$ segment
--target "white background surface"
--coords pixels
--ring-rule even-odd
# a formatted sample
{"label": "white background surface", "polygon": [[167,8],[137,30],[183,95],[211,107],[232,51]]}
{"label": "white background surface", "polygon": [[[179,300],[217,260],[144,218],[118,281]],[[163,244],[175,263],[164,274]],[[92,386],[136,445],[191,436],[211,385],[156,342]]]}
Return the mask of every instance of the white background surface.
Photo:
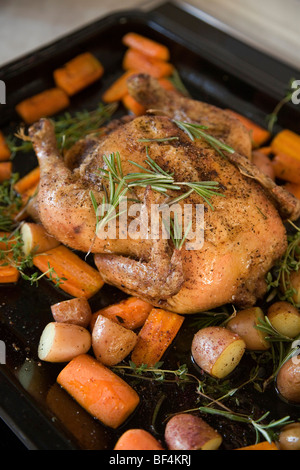
{"label": "white background surface", "polygon": [[[44,45],[92,21],[115,11],[160,3],[156,0],[32,0],[0,0],[0,66],[34,49]],[[288,63],[293,65],[300,70],[300,0],[186,0],[189,4],[200,9],[229,28],[238,36]]]}

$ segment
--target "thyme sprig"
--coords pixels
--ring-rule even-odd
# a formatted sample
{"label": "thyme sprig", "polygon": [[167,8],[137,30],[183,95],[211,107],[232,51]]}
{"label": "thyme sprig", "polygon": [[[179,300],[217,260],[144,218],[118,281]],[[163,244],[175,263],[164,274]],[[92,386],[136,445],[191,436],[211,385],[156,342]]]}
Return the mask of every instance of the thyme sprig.
{"label": "thyme sprig", "polygon": [[14,220],[14,215],[18,212],[22,205],[22,199],[20,195],[14,190],[14,185],[18,180],[19,176],[17,173],[13,173],[9,179],[4,181],[0,186],[0,231],[10,232],[16,227],[16,223]]}
{"label": "thyme sprig", "polygon": [[296,304],[293,298],[296,291],[291,284],[290,277],[293,272],[299,271],[300,267],[300,228],[291,221],[289,219],[288,222],[294,228],[295,232],[293,235],[288,235],[288,245],[284,254],[275,266],[273,270],[268,273],[266,277],[266,281],[268,286],[268,291],[270,291],[267,301],[271,301],[276,295],[282,300],[286,300],[288,301],[297,307],[299,307],[300,305]]}
{"label": "thyme sprig", "polygon": [[[62,115],[52,119],[58,146],[61,148],[67,149],[71,147],[75,142],[89,134],[100,135],[102,134],[101,126],[110,119],[116,109],[117,105],[116,103],[105,105],[99,103],[98,107],[91,111],[85,110],[79,111],[73,114],[67,112]],[[26,134],[25,129],[22,128],[12,136],[8,136],[7,142],[13,157],[17,152],[28,152],[32,150],[32,143],[30,139]]]}
{"label": "thyme sprig", "polygon": [[288,85],[288,88],[285,95],[276,105],[273,111],[268,115],[267,116],[268,128],[269,132],[273,133],[273,129],[275,124],[278,120],[278,115],[281,110],[286,104],[290,102],[293,94],[295,90],[292,86],[292,85],[295,80],[295,78],[291,78]]}

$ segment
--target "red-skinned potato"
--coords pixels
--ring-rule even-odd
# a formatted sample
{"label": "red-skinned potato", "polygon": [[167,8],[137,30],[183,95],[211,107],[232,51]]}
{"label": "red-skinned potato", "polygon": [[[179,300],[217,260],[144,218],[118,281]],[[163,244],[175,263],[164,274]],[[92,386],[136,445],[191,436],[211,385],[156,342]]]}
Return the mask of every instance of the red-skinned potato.
{"label": "red-skinned potato", "polygon": [[277,387],[278,391],[283,398],[289,402],[296,403],[300,403],[300,358],[296,356],[286,361],[280,369],[277,375],[276,382]]}
{"label": "red-skinned potato", "polygon": [[194,336],[192,343],[192,355],[197,365],[206,372],[215,377],[220,379],[225,377],[232,372],[239,363],[246,349],[246,344],[238,335],[223,327],[212,326],[199,330]]}
{"label": "red-skinned potato", "polygon": [[254,163],[264,174],[268,176],[273,180],[275,180],[275,172],[273,167],[272,162],[268,155],[265,154],[259,150],[254,150],[252,153],[252,163]]}
{"label": "red-skinned potato", "polygon": [[290,303],[285,301],[278,301],[273,304],[269,307],[267,315],[270,322],[275,329],[281,334],[290,338],[294,338],[300,334],[300,314],[298,309]]}
{"label": "red-skinned potato", "polygon": [[278,444],[279,450],[300,450],[300,423],[295,422],[287,425],[283,427],[280,431],[280,432],[278,440]]}
{"label": "red-skinned potato", "polygon": [[38,348],[38,356],[40,360],[51,362],[67,362],[79,355],[87,352],[91,346],[91,333],[86,329],[77,325],[64,323],[50,322],[45,327],[41,335]]}
{"label": "red-skinned potato", "polygon": [[53,317],[56,322],[60,322],[74,324],[87,328],[89,326],[92,316],[92,312],[88,300],[85,298],[78,297],[60,302],[52,305],[51,310]]}
{"label": "red-skinned potato", "polygon": [[191,414],[182,413],[172,417],[168,422],[165,429],[165,441],[169,450],[217,450],[220,446],[222,442],[222,438],[220,434],[209,425],[201,418]]}
{"label": "red-skinned potato", "polygon": [[101,315],[98,315],[92,331],[92,347],[96,358],[102,363],[107,366],[112,366],[117,364],[123,360],[133,349],[137,341],[137,337],[136,333],[123,327],[115,322]]}
{"label": "red-skinned potato", "polygon": [[259,324],[259,319],[264,320],[264,314],[262,310],[258,307],[253,307],[251,308],[245,309],[238,312],[227,324],[227,328],[233,332],[237,334],[245,341],[246,345],[246,349],[250,350],[259,351],[267,350],[270,346],[270,344],[265,338],[265,334],[260,330],[255,327]]}

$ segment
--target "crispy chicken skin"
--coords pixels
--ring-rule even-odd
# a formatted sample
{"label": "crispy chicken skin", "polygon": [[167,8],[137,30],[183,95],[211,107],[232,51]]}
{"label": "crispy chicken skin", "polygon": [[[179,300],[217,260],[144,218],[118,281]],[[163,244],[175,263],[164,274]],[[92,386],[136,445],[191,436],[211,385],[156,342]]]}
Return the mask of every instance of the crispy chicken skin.
{"label": "crispy chicken skin", "polygon": [[[88,139],[78,144],[73,153],[65,159],[61,156],[56,146],[53,128],[50,121],[42,120],[30,127],[30,134],[41,169],[41,179],[38,196],[39,217],[46,229],[61,242],[74,249],[94,253],[95,263],[106,282],[150,302],[154,305],[179,313],[193,313],[211,309],[229,302],[243,307],[251,305],[266,292],[265,275],[285,251],[287,244],[286,232],[279,211],[294,219],[299,215],[299,207],[295,199],[286,196],[274,197],[278,187],[268,182],[258,180],[263,177],[250,162],[251,142],[247,130],[236,120],[224,115],[224,111],[162,90],[155,80],[143,75],[138,75],[129,82],[131,94],[153,111],[142,116],[119,122],[101,139],[92,142]],[[124,175],[137,170],[129,159],[145,167],[146,146],[151,157],[163,170],[174,173],[175,181],[216,180],[224,197],[212,196],[213,211],[205,202],[204,233],[204,243],[202,248],[197,250],[176,250],[168,240],[135,239],[112,239],[102,240],[95,236],[96,219],[90,196],[91,189],[100,205],[107,182],[100,175],[99,168],[105,168],[103,155],[120,152]],[[192,140],[172,122],[173,118],[205,124],[209,127],[209,132],[233,147],[237,152],[224,158],[202,139]],[[149,188],[135,189],[135,196],[143,202],[145,209],[149,210],[150,204],[163,202],[163,196]],[[203,198],[193,194],[180,203],[203,204]],[[176,136],[177,140],[142,142],[143,139],[163,139]]]}

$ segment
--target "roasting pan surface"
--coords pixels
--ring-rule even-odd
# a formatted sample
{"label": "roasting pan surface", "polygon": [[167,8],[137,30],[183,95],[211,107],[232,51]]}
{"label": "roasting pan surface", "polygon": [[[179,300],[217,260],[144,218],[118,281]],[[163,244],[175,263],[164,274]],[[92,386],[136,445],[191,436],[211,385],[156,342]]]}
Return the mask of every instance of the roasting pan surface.
{"label": "roasting pan surface", "polygon": [[[166,3],[147,13],[138,10],[122,11],[99,20],[76,32],[3,67],[0,71],[0,79],[6,82],[7,104],[0,107],[0,127],[6,134],[11,132],[20,124],[13,108],[19,101],[52,85],[51,71],[79,53],[89,50],[99,58],[106,71],[101,80],[73,98],[70,111],[95,108],[104,90],[121,72],[121,62],[125,49],[120,40],[127,31],[135,31],[162,42],[170,48],[172,61],[193,97],[223,107],[230,107],[265,126],[265,118],[284,95],[289,80],[297,75],[297,71],[255,50],[185,12],[177,5]],[[47,281],[42,280],[36,289],[23,280],[12,286],[0,286],[0,339],[6,343],[6,365],[0,365],[0,415],[28,449],[47,450],[111,450],[119,435],[130,427],[143,427],[159,437],[163,436],[163,421],[167,414],[195,406],[195,385],[184,387],[140,381],[131,382],[141,396],[141,404],[129,421],[116,431],[110,430],[91,417],[56,384],[56,378],[63,365],[39,362],[37,355],[38,340],[44,327],[51,320],[50,305],[68,298],[66,294],[56,289]],[[296,417],[300,410],[289,406],[280,400],[273,389],[263,396],[250,387],[238,396],[240,408],[246,411],[255,409],[259,417],[266,411],[271,411],[270,419],[286,416]],[[187,365],[192,373],[198,373],[190,357],[190,342],[194,332],[191,318],[187,318],[183,329],[164,359],[164,367],[177,368],[178,363]],[[223,449],[231,449],[253,443],[253,432],[239,424],[208,416],[207,420],[223,434]],[[282,126],[300,132],[300,108],[288,104],[282,111],[275,132]],[[90,302],[93,311],[126,297],[111,286],[105,286]],[[35,155],[17,155],[14,161],[14,170],[24,175],[36,165]],[[245,381],[253,364],[246,357],[243,364],[231,377],[232,383]],[[154,426],[152,420],[157,403],[165,396]]]}

